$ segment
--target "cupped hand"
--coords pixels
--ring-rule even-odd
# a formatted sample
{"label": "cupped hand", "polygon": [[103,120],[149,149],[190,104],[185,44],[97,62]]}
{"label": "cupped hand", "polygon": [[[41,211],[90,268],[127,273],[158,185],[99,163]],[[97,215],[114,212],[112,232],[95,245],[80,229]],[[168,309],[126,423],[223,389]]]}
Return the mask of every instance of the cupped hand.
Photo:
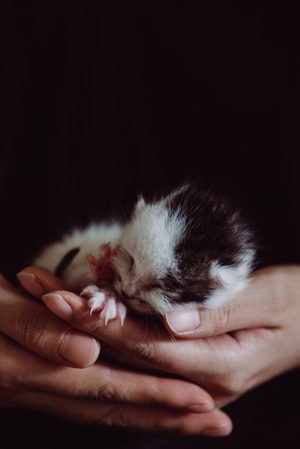
{"label": "cupped hand", "polygon": [[[129,429],[190,434],[200,433],[215,436],[227,434],[231,429],[231,422],[225,414],[215,408],[211,397],[200,387],[184,380],[143,373],[101,360],[95,363],[99,353],[98,339],[78,330],[49,311],[44,305],[13,286],[1,276],[0,281],[0,407],[14,407],[46,412],[62,418],[92,425],[121,426]],[[60,281],[48,272],[39,269],[41,282],[34,272],[23,272],[18,276],[25,289],[31,285],[32,296],[37,297],[50,289],[63,287]],[[65,351],[73,336],[74,338],[71,354],[76,363],[65,362]],[[69,309],[66,303],[65,312]]]}
{"label": "cupped hand", "polygon": [[84,299],[66,291],[58,291],[53,295],[46,295],[43,300],[53,312],[77,328],[96,336],[109,347],[115,357],[122,362],[175,375],[189,380],[205,388],[214,399],[216,404],[221,407],[233,401],[246,392],[282,373],[299,367],[300,359],[300,329],[299,325],[300,309],[300,265],[267,267],[255,273],[248,287],[224,307],[213,310],[203,308],[193,311],[178,311],[168,315],[165,321],[169,334],[149,322],[127,315],[123,328],[118,321],[112,321],[106,326],[97,315],[89,316]]}
{"label": "cupped hand", "polygon": [[[55,316],[46,309],[42,303],[34,300],[25,293],[21,291],[7,281],[4,277],[0,275],[0,332],[34,353],[56,363],[68,365],[76,367],[84,367],[92,364],[97,360],[100,349],[99,343],[96,339],[73,328],[68,324]],[[41,284],[36,284],[36,290],[41,293],[46,291]],[[56,279],[56,288],[61,288],[65,287],[61,281]]]}

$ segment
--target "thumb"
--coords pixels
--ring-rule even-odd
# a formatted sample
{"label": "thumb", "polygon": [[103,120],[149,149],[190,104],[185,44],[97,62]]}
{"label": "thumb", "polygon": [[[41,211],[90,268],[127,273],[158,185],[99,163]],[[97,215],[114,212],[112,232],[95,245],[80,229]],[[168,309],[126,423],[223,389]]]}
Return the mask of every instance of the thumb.
{"label": "thumb", "polygon": [[171,334],[184,338],[204,338],[248,328],[261,327],[277,327],[280,323],[280,307],[277,306],[282,302],[279,298],[283,289],[280,280],[279,272],[284,270],[290,274],[292,270],[291,267],[285,268],[268,267],[258,271],[254,274],[246,288],[221,307],[211,308],[202,306],[198,309],[185,309],[170,311],[164,318],[164,325]]}
{"label": "thumb", "polygon": [[164,324],[168,331],[175,336],[190,338],[201,338],[214,336],[228,332],[231,326],[230,316],[231,304],[226,307],[211,309],[207,308],[175,310],[167,313],[164,318]]}

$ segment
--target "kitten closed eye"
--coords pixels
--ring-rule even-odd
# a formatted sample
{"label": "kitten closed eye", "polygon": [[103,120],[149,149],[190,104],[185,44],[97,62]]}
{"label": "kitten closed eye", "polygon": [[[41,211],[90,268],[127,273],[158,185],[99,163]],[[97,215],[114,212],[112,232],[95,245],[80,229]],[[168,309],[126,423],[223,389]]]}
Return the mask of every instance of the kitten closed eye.
{"label": "kitten closed eye", "polygon": [[[245,286],[253,270],[256,257],[256,239],[252,230],[242,216],[226,198],[209,190],[205,191],[192,184],[185,184],[158,199],[146,202],[142,197],[137,201],[130,219],[125,225],[117,224],[94,224],[82,231],[77,231],[46,249],[34,262],[55,272],[56,267],[60,268],[62,279],[75,291],[80,291],[90,284],[94,284],[98,289],[96,302],[90,299],[93,309],[97,309],[107,322],[115,317],[125,318],[125,313],[119,303],[123,298],[129,308],[144,314],[162,314],[179,307],[218,307],[228,300]],[[71,261],[64,256],[71,251],[73,257]]]}

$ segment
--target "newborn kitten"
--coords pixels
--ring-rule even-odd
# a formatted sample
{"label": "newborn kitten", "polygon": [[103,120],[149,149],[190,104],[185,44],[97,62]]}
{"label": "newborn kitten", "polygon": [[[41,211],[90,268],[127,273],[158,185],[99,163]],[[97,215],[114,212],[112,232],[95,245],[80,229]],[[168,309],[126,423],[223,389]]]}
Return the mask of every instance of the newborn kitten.
{"label": "newborn kitten", "polygon": [[185,184],[159,199],[147,202],[141,197],[135,206],[131,219],[124,225],[93,224],[82,231],[77,230],[59,242],[50,246],[35,260],[35,264],[46,267],[61,277],[69,287],[87,297],[91,312],[99,311],[106,324],[116,317],[123,323],[128,307],[141,314],[163,314],[171,310],[186,307],[193,308],[201,306],[218,307],[228,300],[245,286],[253,268],[255,256],[255,238],[247,224],[227,200],[208,191],[197,189],[194,185]]}

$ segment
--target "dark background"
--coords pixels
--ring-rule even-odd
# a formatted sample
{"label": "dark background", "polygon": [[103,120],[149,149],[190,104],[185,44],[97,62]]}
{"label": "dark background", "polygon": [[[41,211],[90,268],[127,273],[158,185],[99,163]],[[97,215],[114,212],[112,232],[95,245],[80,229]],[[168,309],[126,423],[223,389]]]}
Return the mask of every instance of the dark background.
{"label": "dark background", "polygon": [[[1,241],[0,270],[13,281],[18,270],[27,264],[40,247],[76,225],[85,225],[91,220],[127,216],[139,192],[150,195],[169,188],[186,178],[192,178],[229,194],[248,216],[257,230],[261,241],[260,263],[298,263],[300,259],[300,211],[298,98],[299,54],[297,13],[289,5],[254,1],[122,1],[44,0],[36,1],[6,0],[0,4],[0,146]],[[295,372],[275,380],[251,393],[229,408],[236,429],[230,438],[219,440],[198,439],[164,440],[121,438],[123,448],[127,447],[182,447],[186,444],[197,447],[254,447],[252,442],[267,442],[276,447],[299,435],[299,373]],[[4,422],[13,421],[15,427],[21,426],[23,439],[34,447],[53,448],[56,433],[47,434],[54,422],[41,416],[4,411]],[[119,444],[116,434],[103,446],[102,430],[89,431],[55,423],[58,430],[68,436],[68,447],[82,447],[84,439],[89,447],[112,447]],[[19,435],[4,434],[7,447],[18,447]],[[34,436],[36,421],[50,443],[43,443]]]}

